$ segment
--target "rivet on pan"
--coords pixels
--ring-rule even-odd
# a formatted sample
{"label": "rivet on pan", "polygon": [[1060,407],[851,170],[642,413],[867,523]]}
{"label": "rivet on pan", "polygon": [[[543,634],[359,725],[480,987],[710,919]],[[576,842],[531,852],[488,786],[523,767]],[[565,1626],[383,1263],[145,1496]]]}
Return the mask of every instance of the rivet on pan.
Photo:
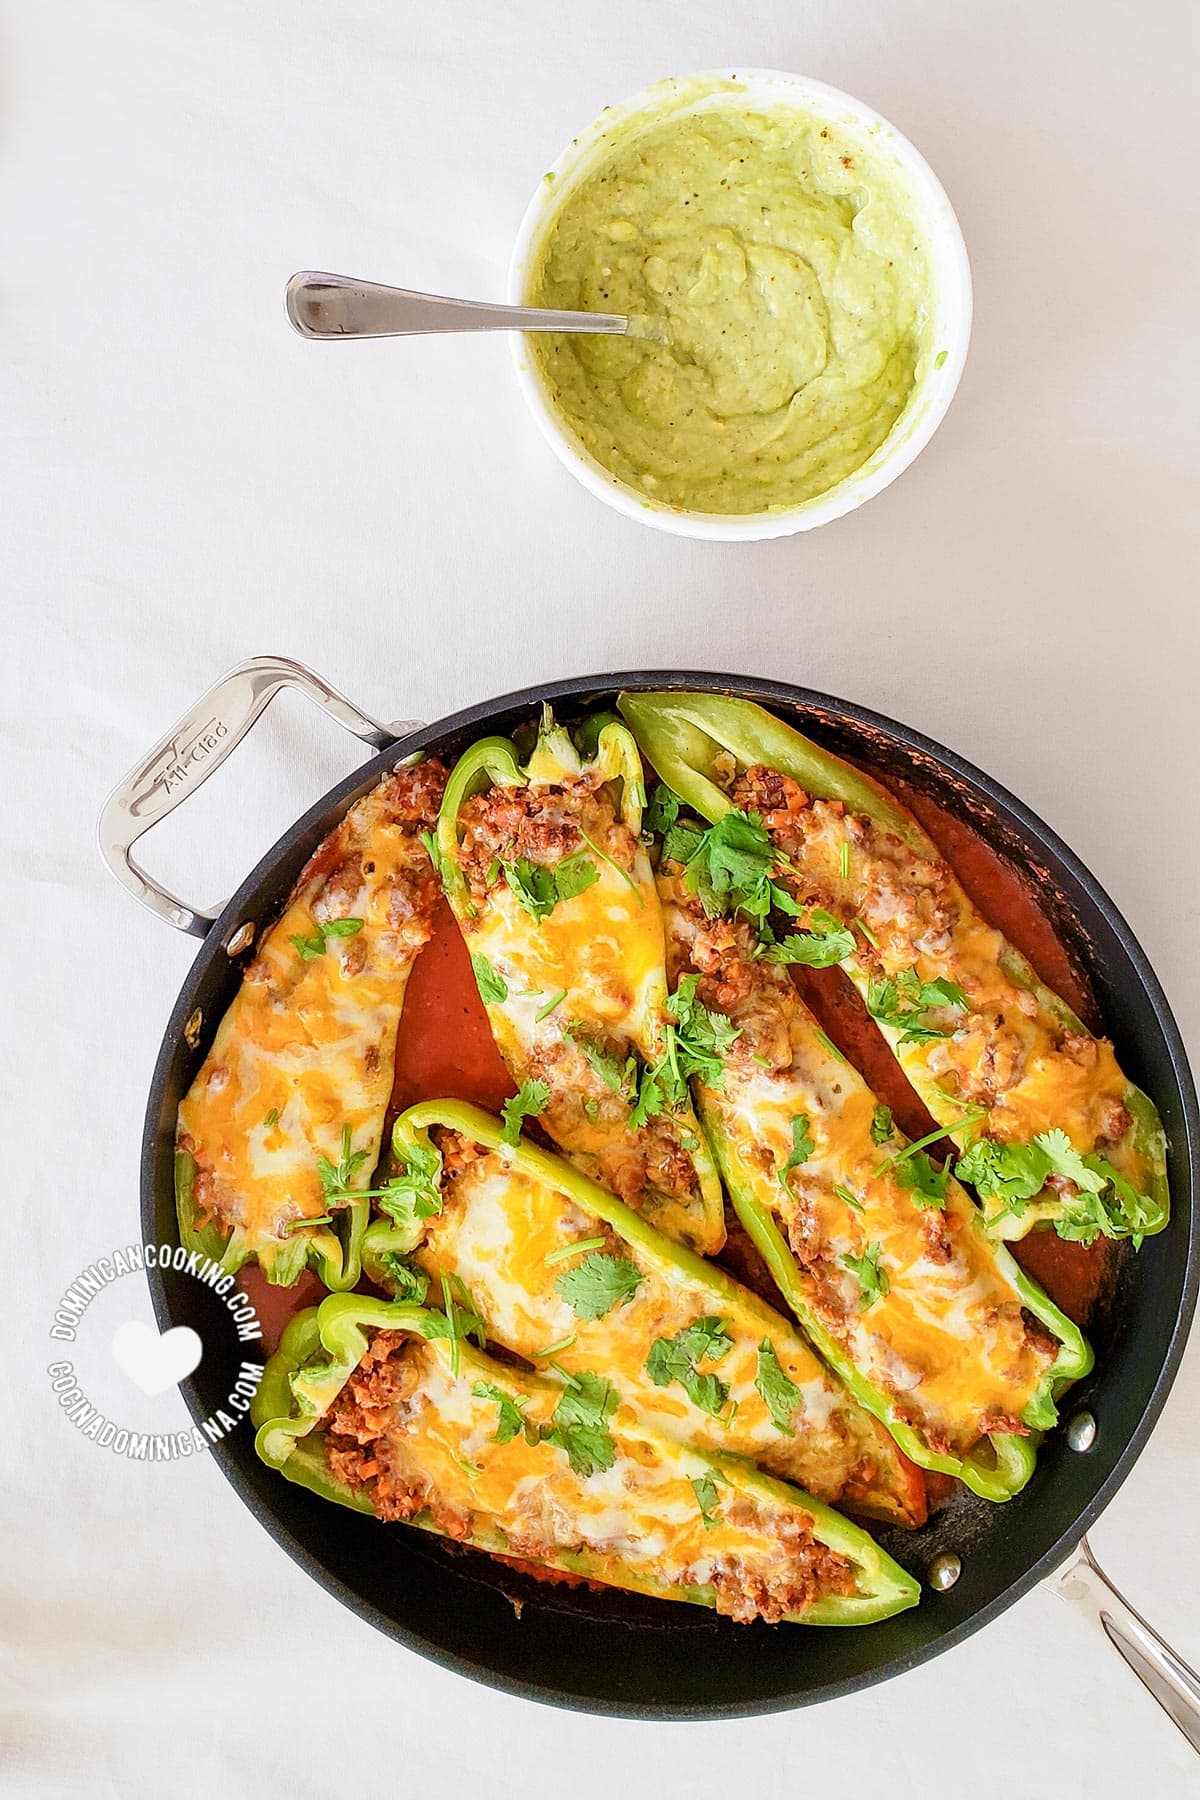
{"label": "rivet on pan", "polygon": [[930,1585],[936,1590],[947,1591],[955,1585],[962,1573],[962,1563],[958,1555],[952,1552],[946,1552],[937,1556],[930,1565],[928,1575]]}
{"label": "rivet on pan", "polygon": [[202,1010],[198,1008],[194,1011],[185,1024],[183,1032],[184,1039],[190,1049],[197,1049],[203,1020]]}
{"label": "rivet on pan", "polygon": [[226,953],[230,958],[235,957],[252,944],[254,939],[255,929],[253,921],[246,921],[235,930],[225,945]]}
{"label": "rivet on pan", "polygon": [[1095,1443],[1098,1428],[1096,1419],[1090,1411],[1082,1410],[1072,1418],[1067,1427],[1066,1434],[1067,1442],[1073,1450],[1082,1453],[1089,1451]]}

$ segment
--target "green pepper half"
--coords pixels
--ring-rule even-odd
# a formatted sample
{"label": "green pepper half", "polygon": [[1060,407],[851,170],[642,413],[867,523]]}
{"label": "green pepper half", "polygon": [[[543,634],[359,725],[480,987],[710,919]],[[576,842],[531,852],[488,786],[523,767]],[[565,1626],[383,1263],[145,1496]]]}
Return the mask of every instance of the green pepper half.
{"label": "green pepper half", "polygon": [[[925,1520],[924,1483],[872,1413],[851,1399],[788,1321],[740,1283],[678,1244],[563,1159],[524,1140],[508,1145],[499,1122],[467,1102],[422,1101],[398,1117],[393,1130],[394,1164],[423,1170],[425,1203],[402,1203],[403,1221],[379,1219],[366,1231],[364,1269],[381,1288],[413,1297],[413,1273],[437,1295],[441,1279],[464,1283],[458,1291],[485,1323],[490,1338],[529,1361],[570,1373],[598,1365],[637,1414],[665,1434],[711,1451],[738,1454],[856,1514],[910,1527]],[[432,1127],[449,1130],[487,1153],[468,1162],[451,1206],[442,1208],[443,1157],[429,1135]],[[702,1318],[720,1324],[715,1343],[692,1364],[669,1366]]]}
{"label": "green pepper half", "polygon": [[[669,1014],[661,914],[650,862],[639,837],[645,793],[640,755],[629,728],[615,720],[593,722],[585,755],[547,712],[526,762],[508,739],[487,738],[467,750],[452,770],[439,817],[437,843],[442,885],[464,935],[496,1043],[540,1126],[579,1167],[637,1203],[666,1234],[706,1254],[720,1249],[725,1237],[721,1185],[673,1056],[674,1026]],[[496,853],[468,876],[472,799],[506,789],[529,811],[536,854],[520,855],[517,828],[495,833]]]}
{"label": "green pepper half", "polygon": [[[1006,1117],[999,1102],[983,1129],[1015,1158],[971,1176],[990,1226],[997,1235],[1016,1240],[1038,1225],[1050,1223],[1065,1237],[1141,1238],[1163,1229],[1169,1218],[1165,1134],[1152,1101],[1117,1070],[1107,1041],[1091,1039],[1070,1007],[1040,981],[1024,956],[983,921],[932,841],[911,814],[878,783],[749,701],[711,694],[662,692],[622,695],[618,703],[646,757],[669,787],[713,824],[732,809],[728,791],[737,775],[757,766],[785,775],[816,800],[835,801],[877,830],[884,848],[895,839],[933,872],[951,901],[950,956],[980,943],[1010,988],[1029,996],[1025,1024],[1038,1028],[1042,1048],[1069,1033],[1090,1045],[1128,1125],[1115,1143],[1103,1138],[1081,1109],[1066,1149],[1091,1159],[1079,1194],[1033,1183],[1023,1193],[1010,1173],[1016,1156],[1025,1155],[1026,1166],[1039,1167],[1040,1145],[1063,1120],[1046,1120],[1012,1088],[1016,1115]],[[859,919],[870,898],[855,889],[854,856],[846,839],[840,871],[791,846],[777,877],[785,887],[796,876],[807,900],[817,891],[822,904],[855,929],[855,948],[843,964],[928,1111],[962,1149],[977,1135],[952,1123],[963,1115],[963,1099],[942,1085],[930,1043],[952,1037],[958,1024],[971,1025],[970,1012],[954,1011],[945,1029],[912,1033],[919,1018],[920,980],[913,981],[918,1002],[883,998],[889,988],[880,978],[880,961]],[[1002,1057],[1005,1049],[1001,1027],[983,1023],[985,1048]],[[1007,1029],[1020,1024],[1024,1008],[1016,1002]],[[916,979],[916,968],[882,972]],[[1022,1131],[1021,1116],[1038,1121]]]}
{"label": "green pepper half", "polygon": [[[257,1454],[289,1480],[335,1502],[373,1513],[373,1481],[352,1488],[331,1466],[323,1422],[378,1331],[394,1333],[414,1344],[418,1377],[395,1441],[428,1504],[409,1522],[442,1533],[453,1516],[455,1541],[647,1595],[716,1607],[732,1571],[787,1596],[798,1542],[833,1551],[844,1593],[827,1591],[781,1606],[776,1616],[811,1625],[865,1625],[917,1604],[919,1585],[863,1532],[811,1497],[737,1459],[711,1456],[660,1437],[624,1414],[600,1377],[570,1387],[498,1362],[460,1339],[445,1314],[343,1293],[293,1320],[268,1365],[254,1410]],[[581,1395],[593,1405],[593,1424],[577,1433],[571,1401]],[[542,1492],[553,1504],[554,1529],[548,1529],[539,1505]],[[544,1535],[531,1544],[531,1524]]]}

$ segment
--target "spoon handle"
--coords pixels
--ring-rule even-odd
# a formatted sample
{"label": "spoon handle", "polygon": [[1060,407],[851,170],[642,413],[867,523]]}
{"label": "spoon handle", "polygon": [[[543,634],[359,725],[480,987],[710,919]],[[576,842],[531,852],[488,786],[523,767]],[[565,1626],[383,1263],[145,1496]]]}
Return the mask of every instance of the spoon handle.
{"label": "spoon handle", "polygon": [[302,336],[319,339],[370,338],[423,333],[518,329],[528,331],[566,331],[625,335],[630,321],[624,316],[493,304],[425,294],[327,273],[303,271],[292,276],[285,291],[289,321]]}

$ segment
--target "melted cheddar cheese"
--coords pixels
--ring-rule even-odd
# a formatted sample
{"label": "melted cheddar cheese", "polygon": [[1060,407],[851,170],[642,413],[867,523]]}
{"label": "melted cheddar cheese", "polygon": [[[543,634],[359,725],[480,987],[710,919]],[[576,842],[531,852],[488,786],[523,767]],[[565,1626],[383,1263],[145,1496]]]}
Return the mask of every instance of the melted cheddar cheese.
{"label": "melted cheddar cheese", "polygon": [[[538,1434],[553,1429],[555,1408],[566,1390],[514,1373],[463,1345],[456,1346],[457,1372],[447,1345],[412,1338],[397,1352],[406,1362],[403,1398],[354,1413],[349,1452],[333,1450],[329,1461],[341,1479],[365,1466],[382,1516],[407,1518],[490,1551],[570,1570],[615,1586],[699,1601],[739,1617],[799,1618],[824,1595],[854,1595],[857,1581],[853,1561],[820,1543],[803,1495],[711,1464],[695,1450],[662,1440],[623,1408],[602,1427],[610,1442],[611,1465],[580,1473],[566,1449]],[[500,1392],[514,1401],[529,1429],[498,1442]],[[341,1422],[336,1408],[330,1423],[335,1434]],[[695,1486],[712,1480],[712,1494]]]}
{"label": "melted cheddar cheese", "polygon": [[[785,789],[793,804],[764,814],[767,830],[787,860],[778,877],[803,904],[822,906],[845,925],[859,928],[858,948],[844,966],[866,1001],[873,978],[894,978],[911,969],[920,983],[947,981],[963,991],[969,1010],[950,1005],[921,1014],[943,1036],[905,1043],[903,1030],[879,1018],[880,1029],[934,1120],[952,1124],[968,1106],[987,1109],[980,1131],[1000,1143],[1026,1144],[1040,1133],[1061,1129],[1081,1155],[1100,1150],[1137,1188],[1148,1183],[1150,1162],[1135,1143],[1128,1103],[1130,1088],[1108,1040],[1093,1037],[1045,987],[1000,932],[982,918],[932,843],[919,851],[863,814],[850,812],[839,802],[808,798],[792,783]],[[1057,1210],[1056,1196],[1047,1189],[1045,1197],[1006,1222],[1004,1235],[1019,1235]],[[755,806],[755,770],[733,790],[738,803]],[[1003,1201],[985,1201],[985,1212],[1003,1213]]]}
{"label": "melted cheddar cheese", "polygon": [[[720,1085],[698,1087],[700,1111],[719,1149],[731,1193],[776,1219],[793,1253],[796,1285],[808,1314],[887,1403],[887,1417],[910,1426],[932,1457],[971,1455],[991,1432],[1024,1434],[1022,1416],[1039,1391],[1058,1350],[1046,1331],[1030,1330],[1015,1268],[988,1238],[973,1202],[957,1182],[947,1180],[943,1208],[920,1205],[921,1194],[902,1184],[899,1142],[878,1145],[871,1136],[876,1099],[854,1068],[831,1049],[783,969],[748,957],[749,933],[725,927],[721,976],[744,991],[729,1011],[742,1032],[727,1057]],[[708,966],[704,919],[679,883],[664,876],[661,882],[674,970]],[[796,1119],[811,1145],[808,1155],[784,1173],[794,1148]]]}
{"label": "melted cheddar cheese", "polygon": [[[635,1069],[654,1064],[664,1049],[667,995],[663,925],[654,878],[644,847],[616,817],[611,799],[588,778],[550,780],[543,750],[540,777],[517,792],[502,789],[467,803],[461,814],[460,866],[470,885],[448,894],[477,968],[482,957],[505,991],[499,999],[494,981],[480,984],[493,1035],[516,1081],[543,1080],[550,1091],[538,1123],[577,1166],[645,1213],[661,1231],[705,1254],[719,1250],[725,1239],[721,1186],[690,1104],[658,1115],[640,1128],[630,1126],[633,1094],[622,1073],[632,1056]],[[492,814],[507,818],[516,806],[551,812],[546,868],[558,869],[569,855],[589,858],[595,877],[581,893],[560,899],[540,919],[532,916],[505,873]]]}
{"label": "melted cheddar cheese", "polygon": [[345,1189],[366,1189],[375,1168],[391,1085],[396,1035],[409,972],[429,933],[438,890],[419,834],[434,819],[444,771],[430,763],[392,774],[355,805],[311,859],[278,922],[267,931],[179,1111],[178,1145],[194,1165],[190,1201],[200,1218],[231,1234],[225,1260],[231,1268],[254,1256],[271,1280],[294,1282],[311,1248],[339,1261],[340,1241],[329,1226],[296,1227],[328,1213],[319,1160],[345,1168]]}
{"label": "melted cheddar cheese", "polygon": [[[561,1370],[599,1369],[615,1384],[625,1409],[663,1433],[708,1449],[739,1453],[822,1498],[869,1516],[912,1525],[924,1516],[921,1483],[880,1424],[850,1397],[783,1317],[727,1278],[682,1268],[670,1245],[628,1241],[573,1199],[513,1167],[498,1153],[465,1149],[458,1172],[443,1181],[443,1211],[429,1221],[416,1260],[435,1280],[443,1272],[463,1280],[494,1341],[532,1361],[548,1346]],[[715,1414],[695,1403],[679,1380],[656,1386],[647,1367],[656,1340],[673,1338],[704,1316],[718,1317],[731,1348],[698,1366],[721,1381],[728,1395]],[[603,1253],[623,1259],[638,1275],[636,1290],[594,1319],[579,1316],[558,1283],[596,1250],[599,1235]],[[777,1422],[758,1386],[763,1342],[768,1343],[792,1389],[789,1415]]]}

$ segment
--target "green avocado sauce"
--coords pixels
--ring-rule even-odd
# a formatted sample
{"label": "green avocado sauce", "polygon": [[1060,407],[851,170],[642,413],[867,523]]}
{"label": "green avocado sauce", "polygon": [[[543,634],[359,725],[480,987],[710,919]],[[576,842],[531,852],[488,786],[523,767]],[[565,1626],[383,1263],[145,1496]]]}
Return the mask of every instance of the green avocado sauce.
{"label": "green avocado sauce", "polygon": [[547,336],[533,341],[533,354],[556,407],[600,465],[651,500],[688,511],[739,514],[794,508],[825,493],[860,468],[893,430],[930,358],[928,268],[900,171],[868,134],[796,112],[761,112],[733,98],[710,110],[632,122],[565,197],[550,223],[528,285],[533,304],[629,314],[640,335],[628,337]]}

